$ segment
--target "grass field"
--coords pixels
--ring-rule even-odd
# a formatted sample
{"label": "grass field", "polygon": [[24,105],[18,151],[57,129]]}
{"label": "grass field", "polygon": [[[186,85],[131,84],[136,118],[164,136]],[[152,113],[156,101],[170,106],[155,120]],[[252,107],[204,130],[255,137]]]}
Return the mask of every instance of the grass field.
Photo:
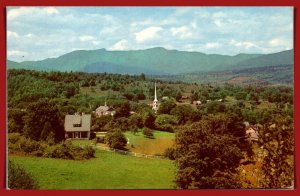
{"label": "grass field", "polygon": [[[159,131],[153,131],[154,139],[145,138],[142,132],[140,131],[134,135],[132,132],[128,131],[124,133],[127,139],[129,139],[129,143],[126,147],[129,151],[139,153],[150,155],[163,155],[166,149],[172,147],[174,144],[175,139],[175,135],[176,134],[167,132]],[[96,145],[98,145],[106,147],[108,145],[99,143]],[[96,135],[99,136],[103,136],[103,132]],[[78,141],[79,142],[75,144],[80,144],[80,141]],[[85,141],[81,141],[83,144],[84,142]]]}
{"label": "grass field", "polygon": [[173,163],[169,160],[140,158],[102,151],[96,151],[96,158],[84,161],[79,161],[56,159],[32,157],[14,156],[9,156],[9,159],[23,166],[38,182],[40,189],[172,189],[175,171]]}
{"label": "grass field", "polygon": [[127,144],[127,147],[130,151],[140,153],[152,155],[162,155],[166,149],[172,147],[174,143],[175,135],[174,133],[165,132],[159,131],[155,131],[153,132],[154,136],[154,139],[145,138],[143,134],[139,131],[135,136],[134,134],[130,132],[126,132],[125,135],[129,140],[129,144]]}

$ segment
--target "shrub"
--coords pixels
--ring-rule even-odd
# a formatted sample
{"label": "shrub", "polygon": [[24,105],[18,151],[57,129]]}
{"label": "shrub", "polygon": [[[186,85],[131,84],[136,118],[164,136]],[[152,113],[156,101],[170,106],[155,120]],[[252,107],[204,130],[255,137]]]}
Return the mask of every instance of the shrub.
{"label": "shrub", "polygon": [[104,130],[110,130],[108,131],[119,130],[127,130],[130,125],[128,121],[128,118],[124,117],[119,117],[121,118],[116,118],[108,123],[104,126]]}
{"label": "shrub", "polygon": [[29,173],[28,173],[20,166],[16,164],[11,161],[9,161],[8,164],[8,187],[11,189],[37,189],[38,187],[37,183],[36,182]]}
{"label": "shrub", "polygon": [[140,130],[143,126],[143,120],[141,115],[136,113],[132,115],[128,118],[128,123],[131,127],[136,128],[140,128]]}
{"label": "shrub", "polygon": [[175,160],[175,149],[173,148],[167,148],[164,153],[164,156],[170,159],[171,160]]}
{"label": "shrub", "polygon": [[96,138],[96,133],[95,132],[91,132],[90,134],[90,138],[88,139],[92,140]]}
{"label": "shrub", "polygon": [[29,139],[24,136],[23,136],[18,133],[9,133],[8,136],[8,152],[11,153],[22,153],[29,154],[37,156],[41,156],[43,153],[44,149],[48,146],[46,142],[39,142],[32,140]]}
{"label": "shrub", "polygon": [[53,158],[69,159],[74,160],[79,160],[88,159],[94,157],[95,150],[90,146],[86,146],[82,147],[72,145],[72,143],[68,141],[66,141],[59,144],[53,145],[46,148],[43,155],[44,157]]}
{"label": "shrub", "polygon": [[44,152],[43,157],[53,158],[70,159],[74,159],[74,158],[70,151],[71,151],[69,145],[65,143],[60,143],[62,144],[58,144],[47,147]]}
{"label": "shrub", "polygon": [[156,128],[163,131],[172,132],[174,131],[172,126],[177,124],[177,120],[175,116],[170,115],[166,114],[160,114],[162,115],[158,115],[155,121],[155,124]]}
{"label": "shrub", "polygon": [[144,137],[152,139],[154,138],[154,136],[151,129],[145,127],[143,130]]}
{"label": "shrub", "polygon": [[80,146],[75,146],[69,141],[65,141],[58,144],[46,143],[48,142],[43,141],[37,142],[39,141],[31,140],[17,133],[11,133],[9,134],[8,135],[8,149],[9,153],[20,153],[29,154],[35,156],[41,156],[51,158],[57,158],[66,159],[79,160],[88,159],[94,157],[95,150],[90,146],[78,147]]}
{"label": "shrub", "polygon": [[87,159],[95,157],[94,155],[95,153],[95,149],[91,146],[85,146],[83,149],[83,153],[82,154],[85,159]]}
{"label": "shrub", "polygon": [[96,142],[97,143],[105,143],[105,137],[97,137]]}
{"label": "shrub", "polygon": [[150,128],[155,128],[155,123],[154,125],[155,120],[155,116],[152,110],[148,111],[147,111],[142,114],[143,123],[145,127]]}
{"label": "shrub", "polygon": [[18,143],[19,143],[19,148],[23,151],[28,154],[35,152],[33,151],[38,151],[40,146],[39,147],[39,143],[35,141],[27,139],[28,138],[22,137],[21,137]]}
{"label": "shrub", "polygon": [[158,112],[160,114],[170,114],[170,112],[174,107],[175,109],[176,105],[174,101],[172,100],[166,100],[162,101],[159,107]]}
{"label": "shrub", "polygon": [[108,144],[110,148],[120,149],[124,149],[125,145],[126,147],[127,141],[127,140],[124,134],[120,131],[114,131],[112,132],[108,132],[105,137],[105,140],[107,144]]}
{"label": "shrub", "polygon": [[14,144],[20,139],[20,133],[9,133],[8,136],[8,142]]}

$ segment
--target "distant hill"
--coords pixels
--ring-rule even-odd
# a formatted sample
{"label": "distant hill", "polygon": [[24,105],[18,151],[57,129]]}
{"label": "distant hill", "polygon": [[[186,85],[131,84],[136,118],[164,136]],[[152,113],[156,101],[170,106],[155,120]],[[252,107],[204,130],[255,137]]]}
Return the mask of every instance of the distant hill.
{"label": "distant hill", "polygon": [[20,63],[8,60],[6,61],[7,63],[7,68],[10,69],[25,69],[32,70],[43,71],[41,70],[47,71],[49,71],[52,70],[46,67],[36,67],[29,64],[25,64],[27,63],[25,62]]}
{"label": "distant hill", "polygon": [[287,50],[281,52],[270,54],[260,56],[248,59],[240,62],[235,65],[231,68],[238,68],[240,69],[258,67],[262,67],[278,65],[293,65],[294,63],[294,50]]}
{"label": "distant hill", "polygon": [[98,63],[100,62],[91,64],[85,66],[82,71],[89,73],[93,73],[102,72],[110,73],[129,74],[134,74],[136,75],[141,73],[154,74],[152,75],[163,74],[167,74],[169,73],[155,71],[148,69],[137,67],[129,67],[122,65],[118,65],[110,63]]}
{"label": "distant hill", "polygon": [[142,50],[122,51],[108,51],[104,49],[94,50],[79,50],[68,53],[56,58],[50,58],[39,61],[26,61],[18,63],[7,60],[7,65],[8,69],[13,68],[21,68],[37,70],[73,71],[96,72],[100,72],[136,74],[144,73],[147,74],[178,74],[196,72],[219,71],[257,67],[261,67],[281,65],[293,64],[293,55],[294,51],[290,50],[272,54],[239,54],[234,56],[214,54],[207,54],[199,52],[192,52],[173,50],[169,50],[159,47]]}
{"label": "distant hill", "polygon": [[[103,72],[102,68],[107,67],[107,65],[114,66],[114,70],[126,68],[133,70],[139,68],[143,71],[163,73],[174,74],[196,71],[206,71],[213,70],[219,66],[229,64],[235,64],[241,61],[256,57],[261,55],[255,54],[249,54],[232,56],[212,54],[210,55],[198,52],[191,52],[172,50],[168,50],[159,47],[144,50],[122,51],[108,51],[104,49],[94,50],[80,50],[71,52],[56,58],[51,58],[39,61],[29,61],[21,62],[20,64],[25,67],[29,67],[33,69],[39,69],[63,71],[77,71],[92,70],[95,72]],[[8,68],[11,68],[11,62],[8,63]],[[90,68],[94,64],[97,68]]]}
{"label": "distant hill", "polygon": [[240,69],[236,69],[223,71],[219,71],[199,72],[182,74],[174,75],[165,75],[157,76],[153,75],[152,77],[160,80],[175,81],[182,81],[190,83],[215,84],[223,84],[227,83],[231,84],[248,85],[282,85],[293,86],[294,82],[294,76],[293,78],[294,68],[292,64],[282,65],[259,67],[256,67]]}
{"label": "distant hill", "polygon": [[13,61],[7,60],[7,67],[11,69],[20,69],[25,67],[21,64]]}

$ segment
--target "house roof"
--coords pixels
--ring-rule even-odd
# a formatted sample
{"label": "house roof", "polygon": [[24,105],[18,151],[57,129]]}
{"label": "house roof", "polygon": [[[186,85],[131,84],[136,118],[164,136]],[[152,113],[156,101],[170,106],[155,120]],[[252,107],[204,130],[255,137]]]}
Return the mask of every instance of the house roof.
{"label": "house roof", "polygon": [[[65,118],[65,125],[64,123],[65,130],[66,132],[75,131],[90,131],[91,119],[91,115],[89,114],[85,114],[81,115],[66,115]],[[80,125],[78,126],[73,126],[75,125]]]}

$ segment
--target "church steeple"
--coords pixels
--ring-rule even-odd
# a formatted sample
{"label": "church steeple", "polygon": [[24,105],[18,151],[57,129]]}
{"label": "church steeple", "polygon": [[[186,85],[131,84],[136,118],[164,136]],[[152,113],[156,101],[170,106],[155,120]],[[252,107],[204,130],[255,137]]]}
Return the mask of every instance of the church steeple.
{"label": "church steeple", "polygon": [[155,92],[154,101],[159,101],[157,99],[156,86],[156,81],[155,84]]}
{"label": "church steeple", "polygon": [[156,81],[155,84],[155,92],[153,104],[152,110],[153,109],[155,113],[157,113],[158,107],[158,102],[156,88]]}

